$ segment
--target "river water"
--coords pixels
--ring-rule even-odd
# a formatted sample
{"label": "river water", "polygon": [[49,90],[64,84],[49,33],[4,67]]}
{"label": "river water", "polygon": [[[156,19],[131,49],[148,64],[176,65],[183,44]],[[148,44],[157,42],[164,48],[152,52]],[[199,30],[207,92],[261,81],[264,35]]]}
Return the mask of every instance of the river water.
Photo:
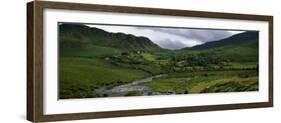
{"label": "river water", "polygon": [[105,95],[109,97],[114,97],[123,96],[127,94],[127,93],[131,91],[135,91],[139,92],[143,95],[150,95],[148,94],[157,95],[162,93],[154,92],[148,87],[140,85],[140,84],[144,83],[151,82],[153,79],[163,77],[168,75],[166,74],[159,74],[161,75],[157,75],[145,78],[140,80],[136,80],[131,83],[118,86],[114,87],[110,89],[109,89],[105,86],[99,88],[94,90],[94,92],[99,94],[101,95]]}

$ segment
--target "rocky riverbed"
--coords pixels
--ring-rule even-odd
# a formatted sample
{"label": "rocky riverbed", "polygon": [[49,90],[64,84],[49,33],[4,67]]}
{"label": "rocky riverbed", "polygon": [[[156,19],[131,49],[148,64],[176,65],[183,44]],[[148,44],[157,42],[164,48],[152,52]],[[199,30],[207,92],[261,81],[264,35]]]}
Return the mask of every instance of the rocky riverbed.
{"label": "rocky riverbed", "polygon": [[112,97],[127,96],[125,95],[129,92],[137,92],[141,94],[142,95],[159,95],[163,93],[155,92],[154,92],[148,87],[140,85],[140,84],[144,83],[151,82],[153,79],[163,77],[168,75],[166,74],[159,74],[161,75],[157,75],[145,78],[140,80],[136,80],[131,83],[118,86],[114,87],[110,89],[108,87],[104,86],[103,86],[99,88],[94,90],[94,92],[102,96],[107,97]]}

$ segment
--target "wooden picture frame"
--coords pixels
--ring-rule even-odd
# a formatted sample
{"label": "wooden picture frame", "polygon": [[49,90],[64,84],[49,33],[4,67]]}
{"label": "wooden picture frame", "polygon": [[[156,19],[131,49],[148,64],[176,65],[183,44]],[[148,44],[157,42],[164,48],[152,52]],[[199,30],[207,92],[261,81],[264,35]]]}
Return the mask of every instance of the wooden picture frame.
{"label": "wooden picture frame", "polygon": [[[27,120],[34,122],[45,122],[52,121],[73,120],[88,119],[101,118],[132,116],[149,115],[164,114],[177,113],[196,112],[220,110],[243,109],[248,108],[273,107],[273,16],[239,14],[227,13],[207,12],[195,11],[180,10],[160,9],[150,8],[130,7],[120,6],[98,5],[91,4],[69,3],[57,2],[36,1],[27,3]],[[44,114],[44,82],[43,84],[44,76],[44,29],[44,9],[76,10],[79,11],[91,11],[106,12],[136,14],[151,15],[149,16],[160,15],[174,17],[185,17],[214,18],[236,20],[247,20],[267,22],[268,24],[268,39],[269,43],[268,52],[268,71],[268,101],[247,103],[224,104],[189,106],[173,107],[153,108],[130,110],[109,111],[95,112],[70,113],[60,114]]]}

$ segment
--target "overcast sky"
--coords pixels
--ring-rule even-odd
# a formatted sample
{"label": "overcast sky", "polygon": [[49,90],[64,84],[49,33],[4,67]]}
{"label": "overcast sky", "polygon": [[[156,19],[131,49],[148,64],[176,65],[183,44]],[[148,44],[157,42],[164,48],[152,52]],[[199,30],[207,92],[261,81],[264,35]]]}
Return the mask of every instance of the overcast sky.
{"label": "overcast sky", "polygon": [[132,34],[136,36],[143,36],[148,38],[156,44],[163,48],[170,49],[180,49],[186,47],[190,47],[208,42],[217,40],[229,37],[230,36],[243,32],[244,31],[232,31],[220,30],[202,29],[198,29],[178,28],[168,28],[152,27],[148,27],[122,26],[102,25],[88,25],[86,26],[95,27],[110,32],[120,32],[128,34]]}

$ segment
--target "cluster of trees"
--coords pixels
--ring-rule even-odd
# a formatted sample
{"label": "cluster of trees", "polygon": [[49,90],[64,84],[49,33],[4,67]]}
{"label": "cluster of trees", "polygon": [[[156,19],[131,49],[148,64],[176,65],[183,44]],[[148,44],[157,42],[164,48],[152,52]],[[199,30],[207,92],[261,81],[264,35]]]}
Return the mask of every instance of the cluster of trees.
{"label": "cluster of trees", "polygon": [[183,54],[185,55],[172,56],[168,63],[161,66],[165,67],[169,72],[180,72],[189,71],[206,70],[222,69],[226,66],[227,66],[230,61],[230,60],[224,57],[216,55],[198,54],[187,54],[189,55]]}
{"label": "cluster of trees", "polygon": [[113,56],[107,56],[106,58],[108,61],[109,59],[111,63],[115,65],[121,64],[134,65],[148,65],[149,63],[149,62],[145,60],[141,54],[141,51],[137,51],[133,52],[123,52],[119,55]]}
{"label": "cluster of trees", "polygon": [[133,51],[129,52],[123,52],[119,55],[106,57],[106,59],[115,65],[124,65],[128,67],[138,69],[142,69],[138,66],[150,66],[152,65],[157,66],[161,69],[162,69],[163,73],[172,72],[180,72],[191,71],[210,70],[216,70],[231,69],[235,69],[230,66],[231,60],[225,57],[219,55],[213,54],[202,53],[194,54],[189,54],[167,55],[163,55],[163,56],[158,54],[155,61],[148,61],[144,58],[142,54],[148,52],[140,51]]}

